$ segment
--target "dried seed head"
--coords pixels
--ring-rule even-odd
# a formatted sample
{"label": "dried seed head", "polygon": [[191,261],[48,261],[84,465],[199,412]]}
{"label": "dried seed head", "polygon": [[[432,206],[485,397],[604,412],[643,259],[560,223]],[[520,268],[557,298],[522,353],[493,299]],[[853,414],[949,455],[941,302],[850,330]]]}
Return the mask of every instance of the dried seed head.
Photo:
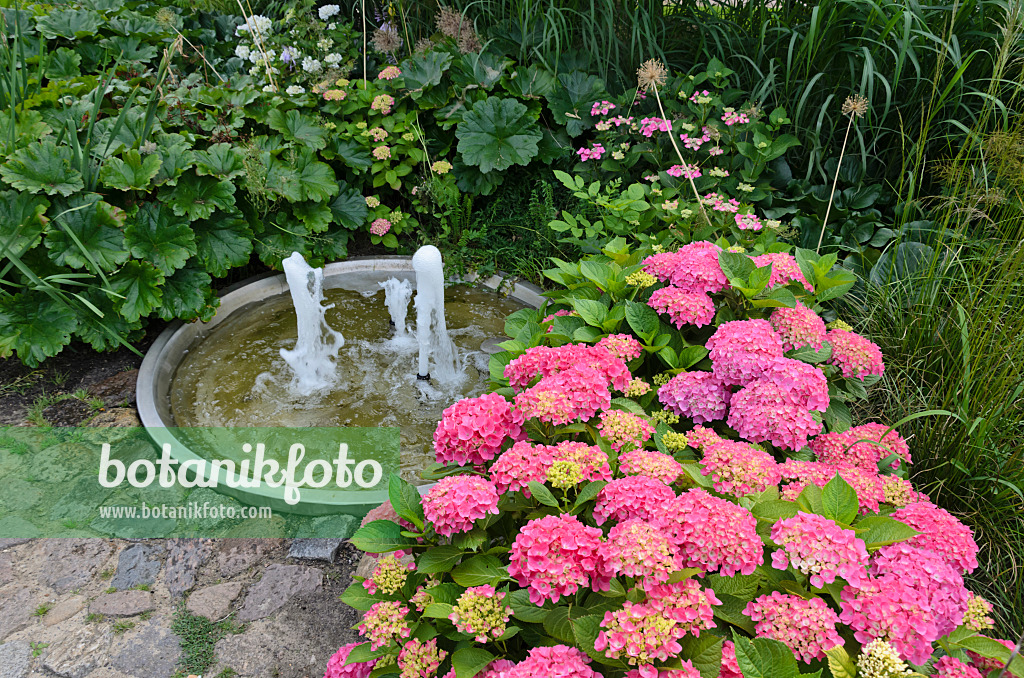
{"label": "dried seed head", "polygon": [[868,99],[860,95],[848,96],[842,107],[842,111],[843,115],[861,117],[867,112],[869,105]]}
{"label": "dried seed head", "polygon": [[481,49],[481,45],[474,30],[471,28],[467,30],[464,28],[458,40],[458,45],[460,52],[464,54],[471,53],[478,53]]}
{"label": "dried seed head", "polygon": [[426,53],[431,50],[434,46],[434,42],[429,38],[425,37],[419,39],[415,44],[414,52],[418,54]]}
{"label": "dried seed head", "polygon": [[444,35],[448,37],[458,39],[462,32],[464,27],[468,22],[463,15],[459,12],[442,5],[436,18],[437,29]]}
{"label": "dried seed head", "polygon": [[643,63],[637,72],[638,82],[638,87],[644,91],[648,92],[655,88],[663,86],[666,82],[668,73],[666,67],[658,60],[652,59]]}
{"label": "dried seed head", "polygon": [[374,48],[378,51],[384,53],[394,53],[401,47],[402,41],[397,31],[389,26],[383,29],[378,29],[375,31],[371,42]]}

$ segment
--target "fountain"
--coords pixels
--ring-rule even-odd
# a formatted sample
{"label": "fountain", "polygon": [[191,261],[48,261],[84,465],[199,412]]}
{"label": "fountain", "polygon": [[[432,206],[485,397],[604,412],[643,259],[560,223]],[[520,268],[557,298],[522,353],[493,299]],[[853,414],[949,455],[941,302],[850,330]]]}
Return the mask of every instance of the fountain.
{"label": "fountain", "polygon": [[309,395],[332,386],[337,379],[335,361],[339,351],[344,345],[344,336],[333,329],[326,323],[326,314],[334,305],[323,306],[323,269],[312,269],[299,252],[295,252],[282,262],[297,320],[297,340],[293,350],[280,349],[279,353],[293,371],[292,390],[300,395]]}
{"label": "fountain", "polygon": [[406,322],[409,301],[412,295],[412,285],[407,278],[401,281],[393,277],[379,284],[385,293],[385,305],[388,309],[391,319],[391,324],[395,327],[395,337],[405,337],[407,333]]}
{"label": "fountain", "polygon": [[443,263],[439,250],[433,246],[425,246],[416,251],[412,259],[417,281],[417,292],[414,304],[417,312],[417,324],[416,333],[419,349],[417,377],[422,381],[430,378],[430,358],[433,358],[435,376],[441,383],[453,383],[459,376],[458,356],[447,331],[445,312]]}

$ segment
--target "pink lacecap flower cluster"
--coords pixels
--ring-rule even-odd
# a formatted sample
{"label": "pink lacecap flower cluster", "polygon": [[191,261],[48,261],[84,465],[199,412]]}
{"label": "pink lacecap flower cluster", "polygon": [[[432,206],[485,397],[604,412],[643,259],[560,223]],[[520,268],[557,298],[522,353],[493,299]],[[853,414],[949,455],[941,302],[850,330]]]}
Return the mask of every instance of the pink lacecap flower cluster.
{"label": "pink lacecap flower cluster", "polygon": [[633,123],[633,116],[627,117],[619,115],[612,118],[609,118],[606,122],[613,124],[617,127],[624,125],[629,125]]}
{"label": "pink lacecap flower cluster", "polygon": [[588,148],[586,147],[582,147],[577,150],[577,153],[581,162],[585,162],[591,160],[598,160],[605,153],[605,149],[601,143],[595,143],[592,147]]}
{"label": "pink lacecap flower cluster", "polygon": [[757,267],[772,266],[768,287],[772,288],[792,282],[798,282],[809,292],[813,292],[813,287],[806,279],[795,258],[791,254],[778,252],[780,253],[767,253],[752,258]]}
{"label": "pink lacecap flower cluster", "polygon": [[401,70],[396,66],[391,65],[385,68],[379,73],[378,78],[384,80],[391,80],[396,78],[401,75]]}
{"label": "pink lacecap flower cluster", "polygon": [[622,522],[614,526],[609,533],[606,549],[609,561],[614,572],[631,577],[643,577],[645,581],[663,582],[667,581],[671,573],[682,568],[682,560],[676,548],[658,528],[646,522],[634,519]]}
{"label": "pink lacecap flower cluster", "polygon": [[798,301],[795,308],[780,307],[773,310],[769,320],[774,330],[781,340],[785,351],[808,346],[817,351],[822,348],[826,339],[826,330],[824,322],[814,311],[808,308]]}
{"label": "pink lacecap flower cluster", "polygon": [[714,373],[702,371],[681,372],[658,389],[659,401],[669,410],[680,416],[691,418],[697,425],[723,419],[726,413],[731,393]]}
{"label": "pink lacecap flower cluster", "polygon": [[714,483],[714,489],[721,493],[741,497],[747,494],[764,492],[768,487],[778,485],[781,479],[781,474],[775,460],[770,454],[747,443],[728,440],[724,440],[706,446],[701,462],[703,475],[710,475]]}
{"label": "pink lacecap flower cluster", "polygon": [[371,225],[370,231],[373,235],[382,236],[388,233],[392,227],[392,223],[386,218],[381,217],[374,220]]}
{"label": "pink lacecap flower cluster", "polygon": [[697,136],[691,137],[685,133],[680,136],[680,140],[683,141],[685,147],[691,150],[696,151],[700,149],[702,145],[711,139],[711,136],[705,132],[702,136],[698,137]]}
{"label": "pink lacecap flower cluster", "polygon": [[615,104],[611,102],[603,100],[603,101],[596,102],[592,105],[591,116],[606,115],[616,108]]}
{"label": "pink lacecap flower cluster", "polygon": [[581,367],[593,368],[599,371],[615,390],[623,391],[632,377],[624,361],[611,352],[606,346],[590,346],[582,344],[567,344],[559,347],[540,346],[531,348],[510,362],[504,370],[504,376],[508,378],[511,386],[519,390],[525,389],[536,377],[546,377]]}
{"label": "pink lacecap flower cluster", "polygon": [[443,464],[456,463],[460,465],[479,465],[490,461],[500,452],[504,442],[510,439],[514,441],[522,440],[523,434],[521,413],[511,407],[506,399],[494,393],[490,393],[474,398],[462,399],[445,409],[433,437],[437,463]]}
{"label": "pink lacecap flower cluster", "polygon": [[961,573],[972,573],[978,567],[977,554],[979,549],[974,539],[972,530],[948,512],[929,502],[914,502],[896,511],[890,516],[920,532],[905,543],[925,550],[934,551]]}
{"label": "pink lacecap flower cluster", "polygon": [[759,231],[763,228],[763,224],[756,214],[739,214],[739,213],[734,216],[734,220],[738,228],[742,230],[746,230]]}
{"label": "pink lacecap flower cluster", "polygon": [[597,346],[607,349],[612,355],[623,361],[630,361],[640,356],[643,351],[642,345],[632,335],[624,334],[612,334],[604,337],[597,342]]}
{"label": "pink lacecap flower cluster", "polygon": [[828,362],[833,365],[839,367],[843,376],[849,378],[858,378],[863,381],[866,376],[881,376],[884,371],[884,365],[882,353],[878,346],[869,340],[855,333],[844,330],[835,329],[828,331],[827,338],[832,346],[832,355]]}
{"label": "pink lacecap flower cluster", "polygon": [[698,97],[706,97],[710,96],[710,93],[707,89],[702,91],[696,91],[690,96],[689,100],[694,103],[698,103],[697,102]]}
{"label": "pink lacecap flower cluster", "polygon": [[407,554],[400,550],[381,557],[378,561],[371,576],[361,582],[370,595],[375,595],[379,587],[384,588],[386,593],[393,593],[404,585],[407,572],[416,569],[415,563],[411,562],[403,564],[401,560]]}
{"label": "pink lacecap flower cluster", "polygon": [[840,619],[821,598],[804,599],[798,596],[776,591],[757,598],[750,602],[743,611],[755,624],[755,635],[780,641],[789,647],[800,660],[808,663],[826,658],[825,651],[841,645],[843,641],[835,628]]}
{"label": "pink lacecap flower cluster", "polygon": [[591,660],[588,656],[576,648],[563,645],[556,645],[549,647],[537,647],[530,650],[526,659],[503,672],[500,678],[538,678],[542,676],[553,678],[601,678],[601,675],[589,667]]}
{"label": "pink lacecap flower cluster", "polygon": [[476,476],[461,475],[444,477],[432,487],[422,501],[425,519],[432,524],[437,534],[447,536],[472,530],[475,521],[489,514],[498,515],[498,493],[494,484],[488,480]]}
{"label": "pink lacecap flower cluster", "polygon": [[663,513],[664,507],[676,499],[675,494],[669,486],[662,481],[641,475],[611,480],[598,494],[593,512],[595,521],[600,525],[610,519],[615,522],[635,518],[651,522]]}
{"label": "pink lacecap flower cluster", "polygon": [[750,574],[763,562],[763,548],[761,539],[756,530],[756,518],[745,508],[700,489],[692,489],[667,503],[663,502],[652,520],[679,548],[687,567],[698,567],[708,572],[718,571],[722,576],[730,577],[737,573]]}
{"label": "pink lacecap flower cluster", "polygon": [[807,485],[812,484],[823,487],[838,474],[856,491],[861,513],[876,512],[879,508],[879,504],[885,500],[884,480],[874,471],[867,471],[863,468],[851,466],[836,466],[819,462],[809,462],[794,460],[788,460],[779,466],[783,478],[792,481],[780,489],[780,496],[786,500],[795,500]]}
{"label": "pink lacecap flower cluster", "polygon": [[393,641],[409,638],[411,631],[407,617],[409,609],[397,601],[384,601],[375,603],[364,615],[363,620],[358,627],[359,633],[370,641],[372,651],[388,644]]}
{"label": "pink lacecap flower cluster", "polygon": [[723,122],[728,126],[745,123],[749,123],[749,117],[744,113],[734,111],[725,114],[722,117]]}
{"label": "pink lacecap flower cluster", "polygon": [[699,166],[692,164],[685,164],[683,165],[674,165],[667,169],[666,173],[674,177],[682,177],[688,179],[695,179],[702,176]]}
{"label": "pink lacecap flower cluster", "polygon": [[327,664],[324,678],[368,678],[375,666],[377,660],[350,664],[346,664],[348,656],[352,649],[362,643],[352,642],[340,647],[336,653],[330,658]]}
{"label": "pink lacecap flower cluster", "polygon": [[611,579],[614,575],[605,547],[601,530],[586,526],[573,516],[562,514],[545,516],[528,522],[517,535],[510,551],[509,573],[520,585],[528,588],[531,602],[541,606],[546,599],[556,602],[563,596],[575,593],[580,586],[589,586],[597,591],[608,590]]}
{"label": "pink lacecap flower cluster", "polygon": [[638,449],[623,453],[619,458],[620,472],[629,475],[641,475],[656,479],[668,485],[674,483],[683,472],[683,466],[671,456],[654,450]]}
{"label": "pink lacecap flower cluster", "polygon": [[670,120],[664,119],[657,117],[641,118],[640,125],[640,133],[646,137],[652,137],[655,131],[666,132],[672,132],[672,124]]}
{"label": "pink lacecap flower cluster", "polygon": [[602,437],[608,440],[613,450],[617,452],[627,445],[631,445],[637,448],[642,448],[645,441],[649,440],[655,429],[647,420],[640,416],[632,413],[619,410],[607,410],[600,413],[600,421],[598,429]]}
{"label": "pink lacecap flower cluster", "polygon": [[880,548],[871,558],[870,574],[880,580],[892,582],[896,585],[912,587],[920,593],[934,617],[937,630],[940,636],[949,634],[962,624],[972,594],[965,588],[962,575],[936,552],[918,548],[902,542]]}
{"label": "pink lacecap flower cluster", "polygon": [[843,432],[834,432],[821,435],[813,439],[809,445],[819,461],[838,466],[856,466],[875,473],[880,462],[892,455],[898,456],[890,465],[894,470],[899,468],[902,461],[912,462],[908,444],[898,432],[878,423],[869,423],[847,429]]}
{"label": "pink lacecap flower cluster", "polygon": [[772,565],[777,569],[784,570],[791,566],[808,576],[812,585],[821,588],[841,577],[852,584],[859,584],[867,579],[868,556],[864,542],[858,538],[853,530],[843,529],[833,521],[816,514],[798,512],[796,516],[776,522],[771,528],[771,540],[781,547],[772,553]]}
{"label": "pink lacecap flower cluster", "polygon": [[738,200],[729,198],[713,192],[706,195],[701,199],[702,204],[710,207],[715,211],[734,213],[739,212],[740,204]]}

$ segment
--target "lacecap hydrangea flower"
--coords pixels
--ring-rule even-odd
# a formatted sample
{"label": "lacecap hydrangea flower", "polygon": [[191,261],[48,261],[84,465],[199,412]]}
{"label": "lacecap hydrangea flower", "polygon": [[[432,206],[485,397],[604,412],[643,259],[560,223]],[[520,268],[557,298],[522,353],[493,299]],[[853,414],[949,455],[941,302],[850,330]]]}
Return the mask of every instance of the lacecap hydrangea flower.
{"label": "lacecap hydrangea flower", "polygon": [[498,515],[498,495],[495,485],[488,480],[474,476],[461,475],[444,477],[432,487],[422,501],[425,518],[431,524],[438,535],[448,536],[469,531],[473,528],[475,521],[490,514]]}
{"label": "lacecap hydrangea flower", "polygon": [[771,540],[781,547],[772,553],[772,566],[783,571],[791,566],[808,576],[813,587],[823,587],[841,576],[852,584],[858,584],[867,578],[868,555],[863,540],[857,538],[854,531],[841,528],[835,522],[817,514],[798,512],[794,517],[777,521],[771,528]]}
{"label": "lacecap hydrangea flower", "polygon": [[800,597],[775,591],[757,598],[750,602],[743,611],[755,624],[756,636],[770,638],[784,643],[801,661],[809,663],[815,659],[821,660],[826,658],[825,651],[841,645],[843,641],[836,629],[839,618],[823,599],[817,597],[806,600]]}
{"label": "lacecap hydrangea flower", "polygon": [[460,465],[479,465],[491,461],[499,453],[504,442],[509,439],[517,441],[523,437],[521,413],[513,409],[508,401],[493,392],[474,398],[465,398],[445,409],[433,437],[437,462],[443,464],[456,463]]}
{"label": "lacecap hydrangea flower", "polygon": [[680,416],[690,418],[698,425],[725,418],[731,394],[719,378],[714,373],[696,370],[691,372],[681,372],[664,385],[659,388],[658,395],[660,401],[667,409]]}
{"label": "lacecap hydrangea flower", "polygon": [[769,487],[778,485],[781,480],[781,474],[774,458],[766,452],[744,442],[727,440],[722,440],[706,446],[701,462],[702,474],[711,477],[714,482],[713,488],[720,493],[741,497],[747,494],[764,492]]}
{"label": "lacecap hydrangea flower", "polygon": [[661,510],[655,510],[651,522],[660,528],[679,549],[686,567],[698,567],[707,572],[719,572],[722,576],[731,577],[738,572],[745,575],[752,574],[763,561],[763,547],[761,539],[756,530],[757,522],[749,510],[722,498],[716,497],[701,489],[691,489],[668,503],[661,503]]}
{"label": "lacecap hydrangea flower", "polygon": [[869,340],[853,332],[837,329],[828,331],[827,338],[832,346],[832,355],[827,362],[838,367],[845,378],[858,378],[862,380],[868,376],[881,376],[884,371],[884,365],[882,353],[878,346]]}
{"label": "lacecap hydrangea flower", "polygon": [[573,516],[562,514],[557,516],[551,515],[528,522],[516,536],[509,554],[509,574],[518,581],[519,585],[528,588],[531,602],[539,606],[547,599],[556,602],[563,596],[575,593],[580,586],[589,586],[597,591],[608,590],[613,573],[607,555],[601,530],[586,526]]}
{"label": "lacecap hydrangea flower", "polygon": [[823,347],[827,334],[824,322],[814,311],[808,308],[798,301],[795,308],[780,307],[773,310],[769,319],[770,324],[782,341],[785,352],[806,346],[818,351]]}
{"label": "lacecap hydrangea flower", "polygon": [[660,313],[667,314],[672,322],[678,329],[682,329],[684,325],[693,325],[697,327],[702,327],[711,324],[714,319],[716,311],[714,304],[710,296],[702,292],[689,292],[673,286],[669,286],[654,291],[648,300],[647,305]]}
{"label": "lacecap hydrangea flower", "polygon": [[476,641],[482,643],[498,638],[505,633],[507,624],[513,611],[504,602],[506,594],[502,592],[497,592],[493,586],[484,585],[469,588],[461,594],[453,608],[449,618],[459,631],[475,637]]}
{"label": "lacecap hydrangea flower", "polygon": [[977,559],[978,547],[969,528],[948,512],[928,502],[915,502],[895,511],[891,517],[910,526],[921,533],[913,537],[905,543],[922,549],[935,551],[948,563],[952,565],[961,573],[971,573],[978,567]]}
{"label": "lacecap hydrangea flower", "polygon": [[374,669],[377,660],[346,664],[348,656],[352,649],[362,643],[352,642],[341,647],[329,660],[326,667],[324,678],[368,678]]}
{"label": "lacecap hydrangea flower", "polygon": [[656,479],[668,485],[674,483],[684,471],[683,466],[671,456],[654,450],[639,449],[630,451],[623,454],[619,457],[620,471],[625,475],[641,475]]}

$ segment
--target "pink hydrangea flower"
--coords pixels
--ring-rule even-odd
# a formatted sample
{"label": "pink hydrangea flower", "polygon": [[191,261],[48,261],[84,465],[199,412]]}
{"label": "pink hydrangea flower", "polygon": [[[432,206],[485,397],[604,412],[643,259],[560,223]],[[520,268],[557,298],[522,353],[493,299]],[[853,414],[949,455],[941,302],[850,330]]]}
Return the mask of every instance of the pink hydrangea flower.
{"label": "pink hydrangea flower", "polygon": [[362,582],[363,586],[371,595],[375,595],[379,588],[384,594],[391,595],[400,590],[405,584],[408,571],[417,569],[413,562],[403,563],[402,560],[406,554],[400,550],[393,553],[385,555],[378,560],[371,576]]}
{"label": "pink hydrangea flower", "polygon": [[931,674],[930,678],[982,678],[981,673],[975,668],[966,664],[951,656],[947,655],[939,658],[934,665],[934,673]]}
{"label": "pink hydrangea flower", "polygon": [[585,654],[576,648],[563,645],[556,645],[549,647],[537,647],[530,650],[526,659],[505,672],[503,678],[538,678],[542,676],[548,678],[603,678],[600,674],[591,669],[589,665],[591,659]]}
{"label": "pink hydrangea flower", "polygon": [[765,369],[774,359],[783,357],[783,347],[781,339],[776,335],[768,321],[759,319],[752,320],[731,321],[721,324],[706,343],[714,368],[714,372],[724,384],[731,386],[736,385],[743,386],[760,377]]}
{"label": "pink hydrangea flower", "polygon": [[674,177],[682,177],[688,179],[695,179],[702,176],[699,165],[687,163],[682,165],[674,165],[667,169],[666,173]]}
{"label": "pink hydrangea flower", "polygon": [[527,441],[520,441],[501,454],[489,468],[490,476],[500,495],[512,491],[523,490],[526,496],[531,496],[527,484],[532,481],[544,483],[547,471],[554,459],[551,447],[540,445],[534,445]]}
{"label": "pink hydrangea flower", "polygon": [[586,162],[593,159],[594,160],[600,159],[605,152],[603,145],[599,143],[595,143],[592,147],[588,148],[586,147],[582,147],[577,150],[577,153],[581,162]]}
{"label": "pink hydrangea flower", "polygon": [[669,455],[653,450],[638,449],[630,451],[620,456],[619,461],[621,472],[628,475],[641,475],[656,479],[668,485],[674,483],[683,471],[682,465]]}
{"label": "pink hydrangea flower", "polygon": [[647,665],[632,669],[626,673],[624,678],[700,678],[700,673],[692,664],[691,660],[681,660],[681,669],[673,669],[657,668],[653,666]]}
{"label": "pink hydrangea flower", "polygon": [[779,485],[781,474],[774,458],[769,454],[747,443],[727,440],[722,440],[706,447],[701,462],[702,474],[706,476],[710,475],[714,483],[714,489],[721,493],[741,497],[747,494],[763,492],[771,486]]}
{"label": "pink hydrangea flower", "polygon": [[769,319],[772,327],[781,340],[785,351],[793,350],[807,345],[817,351],[821,349],[827,337],[827,333],[824,322],[814,311],[808,308],[798,301],[795,308],[780,307],[773,310]]}
{"label": "pink hydrangea flower", "polygon": [[625,521],[614,526],[609,533],[607,545],[607,556],[612,569],[615,573],[657,582],[666,582],[671,573],[683,568],[682,560],[675,547],[659,529],[648,523],[636,519]]}
{"label": "pink hydrangea flower", "polygon": [[623,361],[627,362],[637,358],[643,353],[643,348],[639,341],[632,336],[627,334],[612,334],[604,337],[597,342],[597,346],[605,348],[614,356]]}
{"label": "pink hydrangea flower", "polygon": [[884,365],[882,353],[876,344],[855,333],[839,329],[833,329],[828,332],[827,337],[832,346],[832,355],[827,362],[838,367],[845,378],[858,378],[863,381],[866,376],[881,376],[884,371]]}
{"label": "pink hydrangea flower", "polygon": [[409,609],[397,601],[382,601],[374,604],[364,615],[363,620],[358,627],[359,633],[370,641],[372,651],[387,645],[391,642],[410,637],[411,629],[408,622],[407,616]]}
{"label": "pink hydrangea flower", "polygon": [[646,304],[660,313],[666,313],[672,322],[678,329],[682,329],[684,325],[693,325],[697,327],[702,327],[713,323],[716,311],[712,299],[704,292],[689,292],[673,286],[669,286],[654,291]]}
{"label": "pink hydrangea flower", "polygon": [[887,641],[903,660],[920,665],[924,664],[931,658],[933,641],[940,637],[934,617],[929,608],[927,598],[914,588],[895,579],[885,580],[869,579],[856,586],[852,585],[845,586],[840,595],[840,622],[853,628],[855,639],[863,645],[877,639]]}
{"label": "pink hydrangea flower", "polygon": [[584,344],[567,344],[559,347],[538,346],[530,348],[522,355],[512,360],[506,367],[504,373],[513,388],[520,389],[526,388],[535,378],[551,376],[562,372],[585,367],[596,370],[614,390],[624,391],[632,377],[624,361],[613,354],[603,346],[591,346]]}
{"label": "pink hydrangea flower", "polygon": [[642,448],[645,442],[649,440],[654,431],[654,427],[644,418],[632,413],[620,410],[607,410],[600,413],[600,422],[598,426],[598,430],[603,438],[609,442],[613,450],[617,452],[627,445],[631,445],[637,448]]}
{"label": "pink hydrangea flower", "polygon": [[513,409],[508,401],[493,392],[474,398],[465,398],[445,409],[433,437],[437,462],[442,464],[455,463],[462,465],[479,465],[491,461],[500,451],[505,440],[521,440],[523,436],[521,413]]}
{"label": "pink hydrangea flower", "polygon": [[768,442],[777,447],[794,450],[798,450],[807,445],[809,438],[821,432],[822,424],[805,408],[794,403],[789,393],[771,381],[762,378],[749,383],[731,397],[729,414],[727,422],[741,437],[752,442]]}
{"label": "pink hydrangea flower", "polygon": [[418,639],[413,639],[405,643],[397,659],[397,664],[401,670],[399,678],[430,678],[436,675],[436,671],[448,653],[437,648],[437,639],[433,638],[425,642]]}
{"label": "pink hydrangea flower", "polygon": [[489,585],[484,585],[469,588],[461,594],[448,617],[458,631],[475,637],[476,642],[484,643],[491,639],[497,639],[505,633],[507,623],[511,617],[512,611],[505,602],[506,594]]}
{"label": "pink hydrangea flower", "polygon": [[771,540],[781,547],[772,553],[772,566],[783,571],[791,566],[808,576],[812,585],[820,588],[835,581],[840,576],[852,584],[859,584],[867,579],[868,554],[863,540],[857,538],[854,531],[841,528],[833,521],[816,514],[798,512],[796,516],[776,522],[771,528]]}
{"label": "pink hydrangea flower", "polygon": [[739,667],[735,652],[735,643],[729,639],[723,642],[721,668],[719,678],[743,678],[743,675]]}
{"label": "pink hydrangea flower", "polygon": [[814,292],[813,286],[806,279],[796,260],[792,255],[785,253],[767,253],[753,258],[754,263],[760,268],[771,264],[772,269],[768,285],[769,289],[792,282],[798,282],[809,292]]}
{"label": "pink hydrangea flower", "polygon": [[668,382],[659,388],[658,395],[660,402],[669,410],[683,417],[688,417],[698,424],[719,420],[725,417],[731,394],[715,374],[703,371],[680,372]]}
{"label": "pink hydrangea flower", "polygon": [[875,472],[856,467],[846,466],[841,467],[817,462],[807,462],[795,460],[788,460],[779,466],[783,478],[794,481],[780,488],[780,496],[786,500],[795,500],[809,483],[823,487],[838,474],[856,491],[861,513],[877,512],[880,504],[885,498],[883,479]]}
{"label": "pink hydrangea flower", "polygon": [[674,622],[680,626],[683,633],[689,633],[695,636],[699,635],[700,631],[715,627],[712,606],[722,605],[712,589],[703,589],[696,579],[690,578],[679,582],[667,583],[644,582],[644,589],[648,596],[646,604],[661,613],[663,617]]}
{"label": "pink hydrangea flower", "polygon": [[657,117],[646,117],[640,120],[640,133],[646,137],[651,137],[655,131],[671,132],[672,128],[672,124],[670,120],[664,119]]}
{"label": "pink hydrangea flower", "polygon": [[514,400],[517,407],[526,419],[534,418],[554,424],[564,424],[579,420],[588,420],[611,405],[611,395],[605,375],[592,367],[580,366],[544,377],[533,387],[516,395]]}
{"label": "pink hydrangea flower", "polygon": [[608,456],[597,446],[574,441],[563,441],[549,448],[554,453],[553,461],[567,461],[576,464],[581,470],[584,480],[591,481],[610,481],[612,475]]}
{"label": "pink hydrangea flower", "polygon": [[884,502],[899,508],[906,506],[911,503],[924,501],[925,502],[930,501],[927,496],[914,490],[912,484],[907,480],[894,475],[881,476],[881,482],[883,498]]}
{"label": "pink hydrangea flower", "polygon": [[899,580],[901,584],[910,586],[922,593],[935,620],[938,633],[942,636],[949,634],[962,624],[971,598],[970,592],[965,588],[962,576],[954,567],[945,562],[939,554],[909,545],[905,541],[883,547],[873,554],[871,561],[870,574],[882,581]]}
{"label": "pink hydrangea flower", "polygon": [[780,388],[799,409],[826,411],[830,402],[827,379],[822,371],[814,366],[800,361],[787,358],[777,358],[766,366],[760,380],[770,381]]}
{"label": "pink hydrangea flower", "polygon": [[694,449],[703,450],[710,445],[723,440],[713,429],[708,428],[698,425],[693,428],[686,436],[688,445]]}
{"label": "pink hydrangea flower", "polygon": [[632,518],[650,521],[660,514],[666,505],[673,501],[676,497],[671,488],[661,481],[642,475],[611,480],[598,494],[593,512],[596,523],[600,525],[610,518],[616,522]]}
{"label": "pink hydrangea flower", "polygon": [[476,476],[460,475],[444,477],[432,487],[423,499],[423,507],[426,520],[432,524],[437,534],[445,536],[471,531],[475,521],[489,514],[498,515],[498,495],[495,485],[488,480]]}
{"label": "pink hydrangea flower", "polygon": [[517,535],[510,551],[509,575],[516,579],[520,585],[528,588],[531,602],[541,606],[546,599],[556,602],[563,596],[575,593],[580,586],[589,586],[595,590],[608,590],[613,571],[609,562],[601,530],[586,526],[573,516],[562,514],[545,516],[528,522]]}
{"label": "pink hydrangea flower", "polygon": [[643,261],[644,271],[655,276],[660,280],[685,291],[693,293],[702,292],[710,295],[728,287],[728,279],[722,271],[718,260],[719,248],[711,242],[699,241],[684,246],[674,252],[654,254]]}
{"label": "pink hydrangea flower", "polygon": [[826,658],[825,651],[841,645],[843,641],[835,628],[840,619],[826,604],[824,600],[816,597],[806,600],[800,597],[775,591],[769,594],[760,596],[749,603],[742,612],[755,622],[755,632],[758,637],[765,637],[780,641],[789,647],[800,660],[809,663],[815,659],[822,660]]}
{"label": "pink hydrangea flower", "polygon": [[978,549],[971,529],[948,512],[928,502],[916,502],[899,509],[890,516],[922,533],[913,537],[905,543],[922,549],[935,551],[961,573],[971,573],[978,567],[977,557]]}
{"label": "pink hydrangea flower", "polygon": [[383,160],[391,158],[391,150],[389,146],[385,145],[381,145],[374,148],[371,154],[378,160]]}
{"label": "pink hydrangea flower", "polygon": [[734,219],[737,226],[740,230],[748,230],[759,231],[763,228],[763,224],[759,218],[754,214],[735,214]]}
{"label": "pink hydrangea flower", "polygon": [[727,500],[713,496],[701,489],[691,489],[666,505],[660,502],[664,508],[650,521],[660,528],[679,549],[685,560],[685,567],[699,567],[708,572],[718,571],[722,576],[731,577],[737,573],[752,574],[763,561],[763,543],[756,530],[757,521],[750,511]]}
{"label": "pink hydrangea flower", "polygon": [[349,654],[353,648],[362,643],[352,642],[341,647],[329,660],[325,671],[324,678],[368,678],[375,666],[377,660],[347,664],[346,663]]}
{"label": "pink hydrangea flower", "polygon": [[378,75],[378,79],[387,80],[391,80],[396,78],[401,75],[401,70],[396,66],[391,65],[383,69]]}
{"label": "pink hydrangea flower", "polygon": [[370,231],[373,235],[382,236],[388,233],[392,227],[392,223],[387,219],[382,217],[374,220],[371,225]]}
{"label": "pink hydrangea flower", "polygon": [[899,457],[890,465],[894,470],[899,468],[901,459],[911,463],[911,456],[908,444],[898,432],[878,423],[869,423],[851,428],[844,432],[834,432],[817,436],[808,444],[820,462],[840,466],[857,466],[876,473],[880,462],[894,453]]}

